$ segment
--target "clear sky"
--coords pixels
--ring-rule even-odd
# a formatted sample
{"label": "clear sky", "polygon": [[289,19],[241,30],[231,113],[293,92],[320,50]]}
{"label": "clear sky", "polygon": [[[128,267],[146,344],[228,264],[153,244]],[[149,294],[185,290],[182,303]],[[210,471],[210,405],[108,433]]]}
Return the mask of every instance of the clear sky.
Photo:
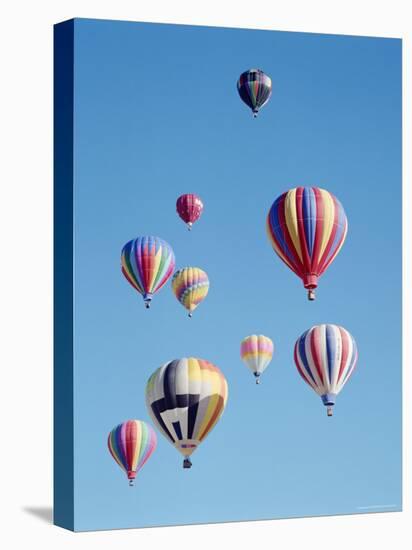
{"label": "clear sky", "polygon": [[[76,530],[197,523],[394,510],[401,509],[401,40],[87,20],[76,20],[75,27],[75,520]],[[158,447],[132,487],[107,451],[107,433],[117,424],[132,417],[150,422],[143,395],[148,376],[164,362],[184,356],[203,357],[220,367],[229,382],[229,400],[219,423],[193,456],[193,469],[183,471],[181,454],[158,432]],[[302,185],[322,186],[337,196],[346,210],[350,228],[344,247],[320,282],[315,303],[309,303],[301,281],[274,255],[265,233],[265,217],[274,199],[286,189]],[[120,248],[133,237],[153,234],[167,240],[174,249],[178,268],[191,264],[207,271],[211,284],[209,294],[190,320],[167,284],[154,298],[150,311],[120,272]],[[293,345],[298,336],[313,325],[326,322],[343,325],[355,336],[359,350],[358,367],[338,398],[333,418],[328,418],[320,399],[301,379],[293,363]],[[241,71],[258,66],[273,78],[273,97],[255,120],[237,95],[236,82]],[[241,338],[260,332],[274,339],[275,354],[258,387],[238,355]],[[175,199],[185,191],[200,194],[206,206],[202,217],[190,234],[175,212]]]}

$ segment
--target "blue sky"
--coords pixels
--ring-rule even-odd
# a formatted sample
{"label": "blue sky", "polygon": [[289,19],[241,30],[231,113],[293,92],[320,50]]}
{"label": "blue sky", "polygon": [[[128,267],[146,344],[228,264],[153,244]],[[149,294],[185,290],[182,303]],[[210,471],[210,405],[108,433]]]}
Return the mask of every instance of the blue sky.
{"label": "blue sky", "polygon": [[[291,517],[401,509],[401,46],[400,40],[86,20],[76,20],[75,34],[75,527],[82,530]],[[167,360],[190,355],[210,360],[221,368],[229,383],[229,401],[220,422],[194,455],[192,470],[182,470],[180,454],[159,433],[157,450],[139,475],[133,490],[107,451],[107,433],[117,424],[131,417],[149,421],[143,396],[148,375]],[[308,184],[328,189],[342,201],[349,221],[348,239],[336,260],[320,281],[316,302],[308,303],[301,281],[274,255],[265,233],[265,217],[274,199],[286,189]],[[178,268],[192,264],[207,271],[211,284],[209,295],[190,320],[168,285],[155,296],[150,311],[120,273],[120,249],[129,239],[146,234],[159,235],[174,247]],[[293,361],[293,344],[308,327],[322,322],[341,324],[354,335],[360,352],[357,369],[337,400],[333,419],[328,418],[320,399],[299,377]],[[258,66],[272,77],[274,95],[255,121],[236,93],[236,82],[240,72]],[[258,387],[238,355],[242,337],[260,332],[274,339],[275,356]],[[190,234],[175,213],[175,198],[186,191],[199,194],[205,203],[204,215]]]}

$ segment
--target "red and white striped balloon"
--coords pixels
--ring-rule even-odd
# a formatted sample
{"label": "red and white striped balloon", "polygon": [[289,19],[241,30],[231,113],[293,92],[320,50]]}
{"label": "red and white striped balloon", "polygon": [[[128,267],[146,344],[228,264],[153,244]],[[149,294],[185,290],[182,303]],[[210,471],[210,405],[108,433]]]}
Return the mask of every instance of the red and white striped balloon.
{"label": "red and white striped balloon", "polygon": [[356,365],[358,354],[356,342],[353,337],[345,328],[331,324],[323,324],[314,326],[301,335],[296,342],[294,350],[294,360],[299,373],[305,382],[321,397],[324,404],[327,408],[328,416],[332,416],[332,410],[337,396],[350,377]]}

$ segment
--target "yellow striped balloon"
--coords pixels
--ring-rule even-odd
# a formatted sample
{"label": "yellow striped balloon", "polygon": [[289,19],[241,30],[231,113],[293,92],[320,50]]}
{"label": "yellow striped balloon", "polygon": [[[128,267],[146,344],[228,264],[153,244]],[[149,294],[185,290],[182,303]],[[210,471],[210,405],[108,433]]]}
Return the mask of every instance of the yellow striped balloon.
{"label": "yellow striped balloon", "polygon": [[172,360],[155,371],[149,379],[146,388],[146,402],[149,413],[154,423],[159,430],[175,447],[185,458],[183,465],[187,469],[191,467],[189,456],[193,453],[214,427],[224,411],[228,395],[228,388],[226,380],[220,369],[208,361],[201,359],[191,357]]}
{"label": "yellow striped balloon", "polygon": [[172,289],[176,297],[179,301],[189,312],[189,317],[191,317],[193,312],[196,308],[204,299],[207,295],[209,290],[209,280],[205,271],[197,267],[185,267],[177,271],[176,271],[172,279]]}
{"label": "yellow striped balloon", "polygon": [[333,194],[326,190],[314,187],[300,187],[289,190],[278,197],[272,205],[268,214],[266,228],[269,239],[274,250],[285,264],[302,279],[304,286],[308,291],[308,300],[314,300],[319,278],[334,260],[341,249],[347,235],[348,223],[343,206]]}
{"label": "yellow striped balloon", "polygon": [[248,368],[252,371],[256,378],[256,382],[258,385],[260,381],[259,377],[266,368],[272,359],[274,348],[272,340],[264,335],[250,335],[243,339],[241,343],[241,349],[240,351],[242,360],[243,360]]}

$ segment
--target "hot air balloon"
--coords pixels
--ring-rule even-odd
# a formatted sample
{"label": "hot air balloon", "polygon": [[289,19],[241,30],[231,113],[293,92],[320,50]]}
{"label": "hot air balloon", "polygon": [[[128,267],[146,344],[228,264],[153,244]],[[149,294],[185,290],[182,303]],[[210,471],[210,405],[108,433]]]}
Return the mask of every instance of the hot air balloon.
{"label": "hot air balloon", "polygon": [[200,217],[202,213],[203,209],[203,203],[201,199],[197,195],[193,194],[184,194],[179,196],[176,203],[176,209],[178,214],[182,220],[186,223],[189,230],[191,230],[193,223],[197,221]]}
{"label": "hot air balloon", "polygon": [[358,358],[357,345],[352,335],[345,328],[332,324],[323,324],[309,328],[296,342],[294,350],[294,360],[300,375],[304,380],[321,398],[327,409],[327,415],[332,416],[336,397],[348,380],[354,369]]}
{"label": "hot air balloon", "polygon": [[269,101],[272,91],[272,85],[271,78],[259,69],[251,69],[241,74],[237,83],[237,87],[239,95],[246,105],[252,109],[253,115],[256,119],[259,110]]}
{"label": "hot air balloon", "polygon": [[272,340],[264,335],[252,335],[243,339],[241,343],[240,354],[247,367],[251,370],[256,378],[256,384],[260,384],[260,377],[262,373],[266,368],[272,359],[274,348]]}
{"label": "hot air balloon", "polygon": [[191,317],[194,310],[204,299],[207,296],[209,288],[209,280],[206,272],[196,267],[185,267],[175,272],[172,279],[172,289],[176,297],[179,301],[189,312],[189,317]]}
{"label": "hot air balloon", "polygon": [[128,420],[117,426],[109,433],[108,440],[108,448],[113,458],[126,473],[130,486],[134,486],[134,481],[138,472],[145,464],[155,450],[157,443],[157,437],[155,432],[151,426],[145,422],[140,420]]}
{"label": "hot air balloon", "polygon": [[268,236],[274,250],[284,263],[302,279],[304,286],[308,291],[309,300],[315,300],[315,289],[318,284],[318,279],[333,261],[343,245],[347,233],[348,223],[344,210],[340,202],[329,192],[323,189],[312,187],[299,187],[289,190],[278,197],[272,205],[268,214],[266,226]]}
{"label": "hot air balloon", "polygon": [[165,241],[157,237],[151,236],[142,236],[128,242],[122,249],[121,258],[122,271],[127,280],[138,292],[142,294],[146,308],[149,308],[154,293],[161,289],[172,275],[175,268],[175,257],[171,246]]}
{"label": "hot air balloon", "polygon": [[185,458],[183,464],[184,468],[191,468],[190,456],[210,432],[217,422],[224,411],[228,394],[227,382],[221,371],[214,365],[208,361],[201,359],[190,357],[171,361],[165,364],[154,372],[149,379],[146,388],[146,404],[152,420],[160,431]]}

